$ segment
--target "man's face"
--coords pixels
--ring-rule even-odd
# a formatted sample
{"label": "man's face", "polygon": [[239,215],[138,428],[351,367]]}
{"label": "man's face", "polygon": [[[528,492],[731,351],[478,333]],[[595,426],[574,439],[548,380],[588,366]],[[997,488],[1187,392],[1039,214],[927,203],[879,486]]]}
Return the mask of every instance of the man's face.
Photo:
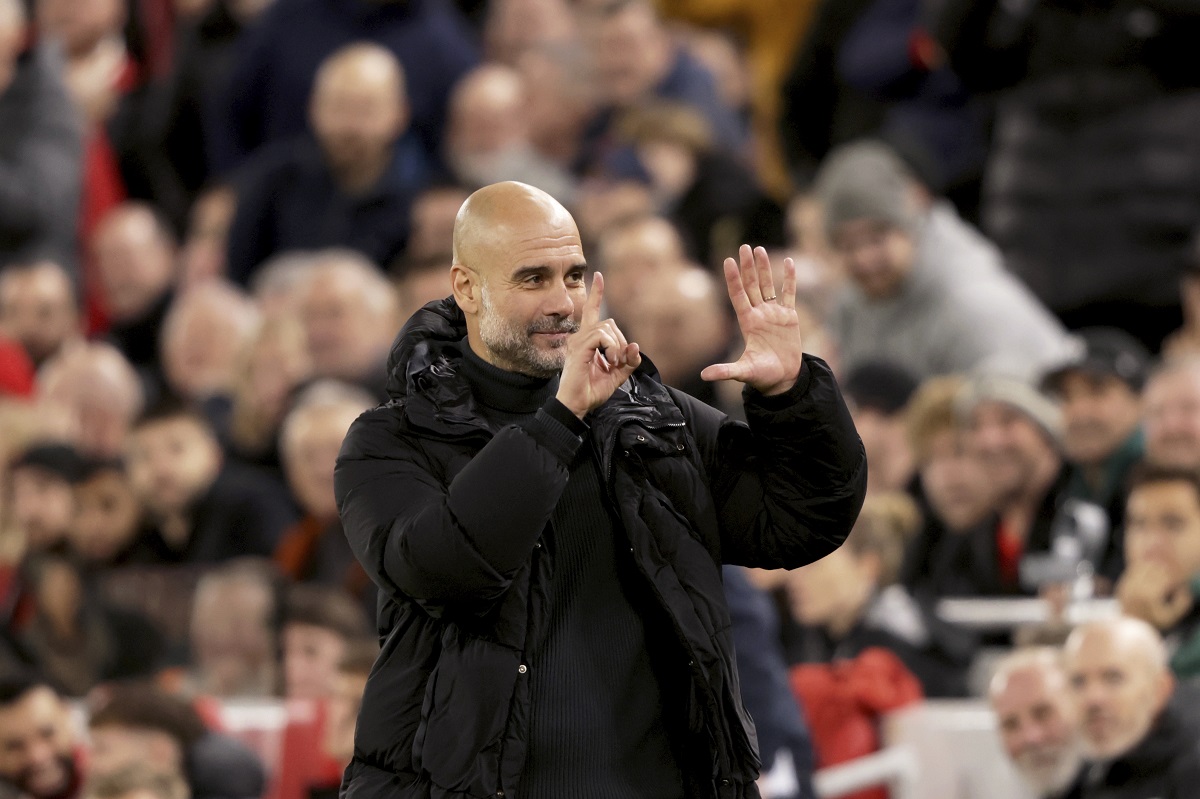
{"label": "man's face", "polygon": [[605,279],[605,302],[611,314],[620,320],[630,318],[635,312],[633,307],[643,294],[644,287],[651,283],[657,283],[684,270],[685,255],[679,235],[666,219],[653,218],[605,234],[600,242],[603,255],[602,269]]}
{"label": "man's face", "polygon": [[216,478],[221,466],[220,448],[212,435],[199,420],[184,416],[166,418],[146,424],[131,434],[128,449],[127,466],[130,480],[135,492],[146,507],[160,514],[180,513],[207,489]]}
{"label": "man's face", "polygon": [[47,548],[61,541],[68,534],[75,509],[72,485],[60,475],[38,466],[29,465],[13,470],[10,477],[12,489],[12,517],[17,526],[25,532],[30,547],[38,550]]}
{"label": "man's face", "polygon": [[119,33],[124,19],[123,4],[117,0],[36,0],[35,7],[36,17],[40,30],[62,41],[69,55],[73,57],[84,55],[106,36]]}
{"label": "man's face", "polygon": [[1114,638],[1110,633],[1094,631],[1082,637],[1077,646],[1067,649],[1067,674],[1080,711],[1084,747],[1088,756],[1100,760],[1109,760],[1127,753],[1145,738],[1170,695],[1170,679],[1165,670],[1157,668],[1148,655]]}
{"label": "man's face", "polygon": [[405,123],[404,105],[400,87],[392,80],[380,74],[365,74],[357,70],[339,70],[317,85],[312,104],[312,122],[315,134],[335,172],[344,170],[354,172],[366,166],[377,164],[389,158],[392,146],[403,130]]}
{"label": "man's face", "polygon": [[875,575],[866,560],[846,546],[843,546],[821,559],[791,572],[788,578],[787,591],[792,615],[804,625],[831,626],[855,617],[874,587]]}
{"label": "man's face", "polygon": [[306,513],[318,519],[329,520],[338,518],[334,492],[334,470],[338,454],[347,430],[358,414],[358,409],[351,407],[326,408],[300,409],[290,425],[289,434],[284,445],[284,465],[289,487]]}
{"label": "man's face", "polygon": [[97,473],[77,486],[75,493],[76,515],[69,534],[73,548],[86,558],[98,561],[105,561],[117,555],[135,536],[141,511],[140,504],[127,477],[119,470],[107,469]]}
{"label": "man's face", "polygon": [[1004,748],[1022,776],[1040,796],[1056,794],[1066,788],[1077,774],[1082,762],[1077,712],[1064,675],[1041,665],[1031,665],[1010,673],[999,691],[993,692],[991,698]]}
{"label": "man's face", "polygon": [[1182,369],[1158,375],[1147,385],[1144,393],[1145,413],[1146,457],[1148,461],[1161,465],[1195,469],[1200,467],[1200,369]]}
{"label": "man's face", "polygon": [[632,314],[624,332],[631,341],[637,341],[644,352],[652,353],[664,381],[675,386],[686,380],[694,380],[702,369],[722,354],[728,343],[728,324],[722,303],[724,292],[719,295],[707,272],[695,269],[677,275],[662,275],[649,279],[635,300]]}
{"label": "man's face", "polygon": [[842,223],[835,232],[831,242],[835,251],[843,261],[847,273],[863,293],[872,300],[881,300],[895,295],[911,272],[915,257],[915,241],[911,236],[897,228],[879,220],[861,219]]}
{"label": "man's face", "polygon": [[365,307],[362,286],[350,285],[336,274],[319,274],[313,278],[301,300],[300,314],[314,371],[317,376],[359,380],[370,369],[379,365],[381,348],[386,351],[391,323],[384,324],[376,313]]}
{"label": "man's face", "polygon": [[633,104],[653,90],[657,82],[664,76],[659,73],[665,63],[664,52],[669,46],[665,39],[665,33],[651,11],[640,4],[631,4],[624,9],[602,20],[593,35],[595,64],[599,85],[610,105],[625,107]]}
{"label": "man's face", "polygon": [[1092,374],[1080,371],[1073,371],[1061,376],[1057,387],[1065,422],[1065,447],[1068,458],[1077,464],[1096,465],[1101,463],[1116,451],[1135,431],[1140,421],[1141,405],[1138,394],[1124,381],[1114,376]]}
{"label": "man's face", "polygon": [[202,399],[231,390],[238,361],[251,331],[241,320],[242,309],[223,307],[211,302],[187,305],[173,320],[173,324],[168,325],[162,343],[162,360],[167,379],[179,396],[197,399]]}
{"label": "man's face", "polygon": [[283,635],[285,690],[287,698],[326,699],[334,695],[338,686],[339,664],[345,653],[345,640],[341,635],[329,629],[301,623],[290,623],[285,626]]}
{"label": "man's face", "polygon": [[75,771],[73,756],[74,743],[68,710],[58,697],[48,688],[40,687],[28,692],[8,707],[0,708],[0,777],[34,799],[54,799],[64,795],[74,781]]}
{"label": "man's face", "polygon": [[971,415],[968,431],[970,449],[980,460],[988,474],[990,481],[1000,496],[1019,493],[1033,476],[1036,464],[1054,451],[1038,426],[1022,412],[1005,403],[993,401],[983,401],[976,406]]}
{"label": "man's face", "polygon": [[217,589],[197,591],[193,607],[189,638],[195,663],[205,690],[220,696],[230,696],[263,689],[258,680],[274,659],[276,642],[270,625],[276,602],[268,586],[240,580],[226,583]]}
{"label": "man's face", "polygon": [[1127,562],[1130,566],[1152,563],[1164,569],[1171,577],[1171,584],[1180,586],[1200,574],[1200,497],[1190,482],[1180,481],[1146,483],[1138,486],[1128,497],[1126,514],[1125,552]]}
{"label": "man's face", "polygon": [[149,214],[138,211],[121,210],[117,218],[105,221],[94,238],[93,249],[98,272],[112,317],[118,322],[133,321],[148,311],[169,287],[174,276],[175,254],[171,245],[162,238],[153,219]]}
{"label": "man's face", "polygon": [[80,335],[79,318],[69,278],[60,268],[52,264],[45,264],[26,269],[13,270],[0,277],[0,328],[21,343],[35,363],[40,363],[55,353],[67,341]]}
{"label": "man's face", "polygon": [[587,295],[585,280],[587,268],[578,234],[573,225],[547,225],[544,221],[532,222],[514,228],[504,244],[494,249],[497,264],[484,266],[481,276],[481,306],[478,319],[480,339],[490,355],[489,362],[506,370],[539,377],[549,377],[559,373],[565,364],[567,337],[578,330],[582,307]]}
{"label": "man's face", "polygon": [[927,459],[920,469],[922,487],[934,511],[952,530],[963,531],[981,520],[991,508],[993,495],[987,472],[979,459],[967,445],[965,433],[954,429],[947,429],[935,434],[930,441]]}

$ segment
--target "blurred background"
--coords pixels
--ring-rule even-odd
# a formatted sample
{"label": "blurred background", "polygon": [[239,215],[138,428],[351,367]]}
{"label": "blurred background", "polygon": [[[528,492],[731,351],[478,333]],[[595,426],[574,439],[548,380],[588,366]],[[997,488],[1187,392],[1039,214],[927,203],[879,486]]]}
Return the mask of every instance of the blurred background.
{"label": "blurred background", "polygon": [[[1192,687],[1200,672],[1200,128],[1200,1],[1163,0],[0,0],[0,796],[273,799],[334,796],[351,752],[359,696],[378,649],[374,588],[349,551],[333,502],[333,463],[350,422],[387,398],[386,356],[400,326],[426,303],[448,295],[451,233],[458,207],[476,187],[508,179],[546,189],[576,215],[589,262],[605,273],[607,311],[654,360],[664,380],[737,417],[738,389],[702,383],[700,369],[739,350],[720,266],[745,241],[796,261],[805,349],[833,365],[868,452],[871,495],[848,544],[820,562],[787,574],[727,570],[747,702],[761,729],[765,796],[1021,797],[1061,795],[1089,748],[1090,712],[1150,734],[1177,705],[1193,740],[1200,729]],[[1133,680],[1171,673],[1175,687],[1163,704],[1090,689],[1091,647],[1064,644],[1077,624],[1142,619],[1165,648],[1161,664],[1119,658]],[[1014,698],[1014,674],[1037,684]]]}

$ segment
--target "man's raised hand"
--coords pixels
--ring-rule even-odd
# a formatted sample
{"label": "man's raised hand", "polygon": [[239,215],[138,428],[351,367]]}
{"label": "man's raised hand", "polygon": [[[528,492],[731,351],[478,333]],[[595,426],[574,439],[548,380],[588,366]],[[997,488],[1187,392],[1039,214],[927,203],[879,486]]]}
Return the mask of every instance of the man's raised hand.
{"label": "man's raised hand", "polygon": [[612,319],[599,320],[604,283],[602,275],[597,272],[582,311],[580,329],[568,338],[566,357],[556,398],[581,420],[587,413],[603,404],[629,377],[642,362],[637,343],[629,343]]}
{"label": "man's raised hand", "polygon": [[764,248],[742,245],[739,251],[740,264],[730,257],[724,261],[724,271],[728,291],[746,347],[737,362],[710,365],[700,373],[706,381],[733,380],[748,384],[765,395],[779,394],[791,389],[800,374],[803,352],[799,317],[795,309],[796,276],[794,263],[790,257],[784,260],[783,286],[776,293],[769,258]]}

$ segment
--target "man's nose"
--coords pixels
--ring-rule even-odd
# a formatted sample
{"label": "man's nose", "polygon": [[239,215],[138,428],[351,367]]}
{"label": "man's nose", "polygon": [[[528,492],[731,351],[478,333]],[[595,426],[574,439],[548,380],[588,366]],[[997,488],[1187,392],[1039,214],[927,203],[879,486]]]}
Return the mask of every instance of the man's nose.
{"label": "man's nose", "polygon": [[574,297],[564,281],[556,281],[547,296],[543,309],[544,315],[551,316],[568,317],[572,316],[575,308]]}

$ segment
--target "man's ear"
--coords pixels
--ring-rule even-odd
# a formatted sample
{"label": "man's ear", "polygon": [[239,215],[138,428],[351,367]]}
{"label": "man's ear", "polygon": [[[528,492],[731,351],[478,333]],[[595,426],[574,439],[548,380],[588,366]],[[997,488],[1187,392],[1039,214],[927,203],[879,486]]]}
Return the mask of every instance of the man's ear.
{"label": "man's ear", "polygon": [[481,287],[478,274],[461,264],[454,264],[451,269],[451,280],[453,295],[458,305],[466,315],[471,316],[478,314],[481,304]]}

